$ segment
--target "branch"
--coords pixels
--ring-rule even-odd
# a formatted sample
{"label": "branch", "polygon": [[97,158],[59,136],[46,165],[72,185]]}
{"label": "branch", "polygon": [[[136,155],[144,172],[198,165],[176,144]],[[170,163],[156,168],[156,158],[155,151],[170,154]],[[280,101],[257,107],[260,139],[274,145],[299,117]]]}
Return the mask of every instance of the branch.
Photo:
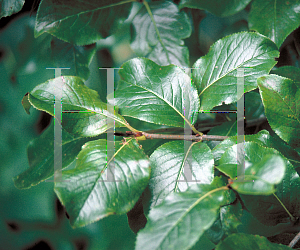
{"label": "branch", "polygon": [[198,134],[196,135],[179,135],[159,134],[154,134],[143,132],[137,132],[137,133],[130,131],[126,131],[126,133],[120,132],[116,132],[115,135],[118,136],[133,137],[131,136],[138,137],[142,139],[140,140],[144,140],[142,138],[144,135],[144,139],[160,139],[179,140],[199,141],[221,141],[226,139],[230,137],[226,136],[208,135],[202,135],[202,136]]}
{"label": "branch", "polygon": [[300,238],[300,232],[299,232],[290,243],[289,246],[289,247],[293,248],[299,240]]}

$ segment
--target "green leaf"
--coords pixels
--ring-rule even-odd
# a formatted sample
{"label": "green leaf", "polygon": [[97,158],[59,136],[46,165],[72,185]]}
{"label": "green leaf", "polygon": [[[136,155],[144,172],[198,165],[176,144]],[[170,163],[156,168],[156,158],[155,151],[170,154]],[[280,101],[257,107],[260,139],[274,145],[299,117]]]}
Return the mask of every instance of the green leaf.
{"label": "green leaf", "polygon": [[[245,170],[245,181],[239,182],[235,182],[231,185],[233,189],[237,190],[239,193],[250,194],[265,194],[265,195],[273,193],[275,190],[273,185],[281,182],[283,178],[285,169],[285,164],[281,157],[277,155],[276,156],[272,155],[265,155],[259,163],[254,164],[250,167]],[[248,180],[254,180],[249,182],[247,182]]]}
{"label": "green leaf", "polygon": [[265,117],[264,112],[264,107],[261,100],[259,93],[252,91],[245,94],[245,116],[246,120],[258,119],[261,118]]}
{"label": "green leaf", "polygon": [[[275,190],[273,185],[280,183],[283,178],[285,170],[285,164],[284,160],[280,157],[279,153],[275,149],[267,148],[263,147],[256,143],[252,142],[244,142],[245,162],[245,170],[244,175],[245,181],[235,182],[231,185],[233,189],[237,190],[240,193],[257,195],[261,194],[265,195],[272,194]],[[237,172],[233,173],[234,169],[232,168],[232,164],[237,164],[237,145],[232,145],[223,155],[219,162],[221,165],[220,171],[221,171],[230,176],[236,176]],[[229,164],[229,168],[227,171],[225,164]]]}
{"label": "green leaf", "polygon": [[[107,111],[107,105],[101,102],[96,91],[92,90],[85,86],[79,77],[63,76],[48,80],[48,81],[37,86],[29,93],[29,100],[32,106],[33,106],[37,109],[42,110],[54,116],[54,107],[55,93],[61,93],[62,109],[63,114],[62,117],[62,125],[66,131],[74,135],[86,137],[89,136],[95,136],[103,133],[108,129],[107,118],[115,119],[116,123],[115,126],[129,126],[123,117],[118,114],[113,114]],[[61,88],[61,92],[59,92],[59,88]]]}
{"label": "green leaf", "polygon": [[[245,137],[245,141],[251,141],[257,143],[262,146],[265,147],[273,148],[280,152],[285,158],[289,160],[290,164],[291,162],[295,168],[299,168],[300,166],[300,156],[293,148],[288,145],[278,137],[272,136],[270,135],[268,131],[264,130],[263,130],[258,133],[254,135],[246,135]],[[236,144],[237,140],[237,136],[232,136],[222,142],[212,150],[212,152],[214,156],[215,164],[219,166],[219,161],[226,150],[230,147]]]}
{"label": "green leaf", "polygon": [[[54,128],[53,122],[42,135],[29,143],[27,150],[29,165],[30,167],[25,171],[18,175],[14,177],[14,182],[16,187],[20,189],[29,188],[32,186],[36,185],[54,175]],[[91,139],[83,138],[77,138],[73,136],[68,133],[62,128],[62,167],[63,169],[69,166],[73,162],[80,151],[83,144]]]}
{"label": "green leaf", "polygon": [[81,0],[69,1],[68,2],[61,0],[58,1],[54,0],[43,0],[39,7],[36,20],[35,31],[35,35],[36,37],[45,32],[47,32],[64,41],[72,43],[76,45],[86,45],[94,43],[98,40],[106,37],[113,33],[113,29],[117,29],[128,16],[130,9],[132,0],[121,1],[119,0],[92,0],[87,3],[83,3]]}
{"label": "green leaf", "polygon": [[234,203],[220,208],[220,219],[222,226],[222,230],[224,233],[224,235],[228,236],[234,233],[237,233],[237,227],[241,224],[240,219],[242,215],[242,211],[243,211],[241,203],[240,204],[239,200],[236,200]]}
{"label": "green leaf", "polygon": [[224,0],[226,1],[212,0],[208,1],[204,0],[181,0],[179,6],[180,10],[181,9],[185,7],[206,10],[213,14],[217,16],[223,17],[232,15],[240,11],[246,7],[248,5],[251,0],[242,0],[238,1],[234,0]]}
{"label": "green leaf", "polygon": [[251,10],[249,14],[249,29],[257,31],[262,34],[268,37],[275,42],[278,47],[280,47],[287,36],[294,30],[299,26],[300,21],[299,4],[298,0],[281,1],[263,0],[254,0],[251,5]]}
{"label": "green leaf", "polygon": [[[283,205],[272,195],[268,196],[260,196],[240,195],[240,196],[249,212],[262,223],[268,226],[274,226],[280,223],[287,223],[292,222],[289,215],[283,206],[284,205],[291,215],[297,218],[300,216],[300,201],[299,197],[300,187],[300,179],[299,174],[297,174],[293,166],[286,160],[286,170],[282,181],[276,186],[276,190],[275,194],[283,204]],[[274,164],[275,169],[277,164]],[[293,223],[289,226],[292,227]]]}
{"label": "green leaf", "polygon": [[285,141],[293,147],[300,147],[300,113],[299,109],[300,97],[300,83],[295,82],[290,79],[282,77],[275,75],[270,75],[268,76],[264,76],[258,79],[258,84],[262,101],[263,101],[266,116],[271,127],[279,137]]}
{"label": "green leaf", "polygon": [[191,34],[191,24],[185,12],[179,12],[177,5],[169,1],[157,1],[149,4],[153,17],[152,21],[145,6],[143,7],[133,20],[133,25],[135,29],[136,33],[134,40],[131,45],[132,48],[138,56],[146,57],[161,65],[166,65],[173,64],[188,67],[189,65],[189,52],[182,39],[188,38]]}
{"label": "green leaf", "polygon": [[193,70],[193,81],[197,87],[200,98],[201,106],[200,111],[207,110],[211,110],[214,106],[219,106],[223,103],[228,104],[236,101],[241,98],[242,95],[237,96],[237,69],[244,70],[244,91],[247,92],[257,88],[257,78],[263,75],[268,74],[271,69],[277,62],[273,59],[279,56],[278,50],[275,44],[264,36],[250,32],[241,32],[221,39],[212,45],[207,55],[197,60],[193,67],[194,68],[200,68]]}
{"label": "green leaf", "polygon": [[299,82],[300,80],[300,69],[296,67],[292,66],[283,66],[276,69],[272,70],[272,74],[273,73],[277,75],[291,79],[291,80]]}
{"label": "green leaf", "polygon": [[[135,139],[131,139],[123,145],[115,142],[115,152],[112,158],[107,161],[107,140],[100,140],[90,141],[84,145],[82,151],[79,153],[75,169],[64,171],[62,176],[63,182],[55,182],[55,191],[61,202],[65,206],[70,217],[70,222],[73,227],[77,227],[84,226],[88,224],[112,214],[122,214],[131,210],[147,185],[150,175],[150,167],[148,158],[139,147]],[[105,171],[110,163],[114,162],[114,177],[115,181],[106,180]]]}
{"label": "green leaf", "polygon": [[83,80],[87,80],[89,76],[89,65],[91,62],[93,57],[96,52],[96,48],[95,44],[88,46],[83,47],[81,46],[76,46],[62,41],[53,37],[51,40],[51,54],[52,64],[54,68],[61,67],[66,67],[71,68],[63,72],[67,73],[64,75],[80,76]]}
{"label": "green leaf", "polygon": [[9,16],[20,11],[22,8],[25,2],[25,0],[1,0],[0,3],[0,18]]}
{"label": "green leaf", "polygon": [[28,94],[30,93],[26,93],[23,98],[22,101],[22,105],[27,114],[30,114],[30,110],[29,112],[31,105],[29,101]]}
{"label": "green leaf", "polygon": [[224,240],[217,245],[216,250],[251,250],[255,249],[259,250],[263,250],[267,249],[272,250],[288,250],[292,249],[287,246],[279,244],[272,243],[266,238],[258,235],[254,235],[238,233],[239,234],[234,234],[230,235]]}
{"label": "green leaf", "polygon": [[121,77],[115,96],[115,103],[121,110],[122,115],[136,118],[140,120],[163,125],[180,127],[184,127],[184,122],[190,125],[194,124],[197,118],[197,111],[199,108],[199,100],[197,94],[197,90],[191,85],[190,77],[186,74],[178,67],[173,65],[165,66],[160,66],[148,59],[142,58],[136,58],[126,62],[122,67],[119,73]]}
{"label": "green leaf", "polygon": [[171,249],[177,250],[189,249],[193,246],[204,232],[206,230],[212,225],[216,218],[217,212],[221,205],[223,205],[228,202],[228,198],[233,191],[227,189],[220,177],[216,177],[210,185],[205,184],[201,185],[192,185],[186,192],[180,193],[174,193],[166,197],[166,199],[159,205],[151,209],[148,217],[148,221],[145,228],[138,233],[136,245],[136,250],[144,249],[142,250]]}
{"label": "green leaf", "polygon": [[[150,160],[152,169],[149,185],[153,195],[152,206],[158,205],[168,194],[175,192],[184,192],[190,185],[194,185],[196,183],[209,184],[213,181],[214,175],[213,169],[214,165],[213,156],[209,147],[205,144],[198,142],[191,143],[187,142],[187,153],[184,152],[184,141],[173,141],[164,144],[155,150],[153,154],[150,156]],[[187,179],[186,172],[186,168],[190,171],[192,179]]]}

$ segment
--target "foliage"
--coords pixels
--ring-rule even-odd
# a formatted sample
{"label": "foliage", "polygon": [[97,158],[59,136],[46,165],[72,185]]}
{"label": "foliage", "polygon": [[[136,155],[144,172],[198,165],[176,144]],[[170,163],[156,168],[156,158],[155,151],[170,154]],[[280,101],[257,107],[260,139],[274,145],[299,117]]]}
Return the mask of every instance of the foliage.
{"label": "foliage", "polygon": [[[147,217],[147,225],[139,225],[134,249],[251,249],[286,249],[286,246],[269,242],[265,237],[299,230],[300,144],[300,70],[294,66],[276,68],[276,59],[280,56],[279,49],[286,39],[300,25],[299,1],[266,1],[258,0],[196,1],[192,0],[170,1],[96,0],[82,1],[43,0],[40,4],[35,22],[33,42],[38,49],[38,56],[53,67],[70,67],[71,71],[64,75],[39,82],[23,98],[22,103],[26,112],[30,113],[32,107],[55,116],[54,109],[57,88],[61,89],[62,123],[62,181],[55,182],[54,191],[66,210],[73,228],[85,226],[108,216],[114,217],[134,211],[142,202],[142,213],[138,215]],[[122,32],[131,37],[131,47],[136,56],[122,64],[119,70],[119,81],[112,96],[106,96],[106,82],[101,80],[97,91],[89,87],[91,61],[103,43],[111,38],[117,39]],[[183,40],[193,35],[192,31],[197,32],[197,17],[208,13],[221,17],[235,16],[246,9],[251,7],[248,23],[249,31],[236,30],[214,42],[206,55],[201,55],[194,63],[189,60],[189,48]],[[20,189],[30,188],[54,176],[53,128],[51,124],[40,137],[31,141],[28,147],[29,168],[14,177],[15,186]],[[242,137],[244,141],[238,145],[239,137],[235,112],[237,103],[245,98],[245,121],[256,121],[257,130]],[[245,166],[243,180],[239,179],[238,167],[241,163],[239,146],[243,146]],[[242,69],[245,92],[239,93],[236,86]],[[2,1],[1,17],[13,14],[5,6],[12,1]],[[270,129],[258,131],[260,119],[267,119]],[[201,136],[207,119],[213,126],[206,135]],[[106,179],[110,169],[114,169],[114,182]],[[112,145],[108,135],[113,130],[115,139]],[[17,13],[19,1],[15,1],[13,5]],[[169,134],[175,135],[184,140],[176,140]],[[125,137],[122,141],[116,138],[119,134]],[[157,135],[158,131],[164,131],[164,135]],[[183,136],[182,131],[190,133]],[[113,144],[113,153],[109,152]],[[193,140],[186,140],[189,135]]]}

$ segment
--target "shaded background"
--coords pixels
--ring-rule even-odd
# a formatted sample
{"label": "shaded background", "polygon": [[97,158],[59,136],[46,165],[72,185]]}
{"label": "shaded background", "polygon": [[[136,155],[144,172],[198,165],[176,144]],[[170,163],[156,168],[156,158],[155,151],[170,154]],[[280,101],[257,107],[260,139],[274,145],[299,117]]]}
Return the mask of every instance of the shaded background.
{"label": "shaded background", "polygon": [[[129,228],[126,215],[118,216],[111,216],[83,228],[75,229],[71,228],[65,211],[55,196],[53,189],[53,182],[44,182],[27,190],[19,190],[14,186],[12,178],[29,167],[27,157],[27,146],[29,142],[41,134],[51,121],[51,117],[45,113],[31,109],[31,114],[27,115],[21,104],[22,97],[37,85],[49,79],[54,78],[54,70],[46,70],[49,66],[47,51],[40,40],[34,38],[33,31],[36,12],[39,1],[26,1],[22,11],[9,17],[1,18],[0,23],[0,82],[1,86],[0,97],[0,184],[0,249],[97,249],[134,249],[135,234]],[[233,16],[225,18],[220,18],[201,10],[185,10],[193,23],[193,33],[185,42],[190,51],[190,66],[200,57],[205,55],[212,44],[220,38],[236,32],[248,30],[247,22],[249,7]],[[90,65],[90,76],[85,84],[98,92],[102,100],[105,100],[106,92],[106,71],[99,71],[98,67],[118,67],[127,60],[135,56],[130,47],[132,29],[128,24],[123,31],[96,44],[97,51]],[[299,67],[299,54],[296,48],[298,40],[300,45],[300,32],[298,28],[286,40],[280,49],[281,54],[277,66],[290,65]]]}

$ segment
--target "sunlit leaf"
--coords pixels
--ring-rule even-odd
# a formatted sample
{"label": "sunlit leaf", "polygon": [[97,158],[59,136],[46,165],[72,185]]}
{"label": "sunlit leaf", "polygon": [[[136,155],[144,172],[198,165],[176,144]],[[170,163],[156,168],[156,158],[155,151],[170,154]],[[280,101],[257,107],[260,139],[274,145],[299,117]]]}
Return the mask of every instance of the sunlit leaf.
{"label": "sunlit leaf", "polygon": [[257,78],[268,73],[276,63],[275,59],[279,54],[278,50],[275,44],[267,38],[256,33],[248,32],[242,32],[234,34],[221,39],[212,45],[207,55],[197,60],[193,67],[193,81],[197,87],[201,104],[200,110],[211,110],[214,106],[219,106],[223,103],[228,104],[237,101],[242,95],[237,96],[237,85],[238,69],[241,78],[245,85],[240,87],[247,93],[257,87]]}
{"label": "sunlit leaf", "polygon": [[119,72],[121,80],[115,93],[115,103],[121,110],[122,115],[136,118],[148,122],[170,126],[184,127],[184,122],[191,124],[195,123],[197,116],[197,111],[199,107],[199,101],[195,87],[191,85],[189,76],[182,71],[179,67],[173,65],[165,66],[160,66],[148,59],[142,58],[136,58],[126,62]]}
{"label": "sunlit leaf", "polygon": [[[157,1],[149,4],[155,22],[154,24],[145,7],[143,7],[133,20],[133,25],[136,31],[136,34],[131,46],[137,55],[146,57],[161,65],[166,65],[173,64],[188,67],[189,65],[189,51],[182,40],[190,36],[191,34],[191,25],[187,16],[183,11],[179,12],[178,7],[170,1]],[[155,25],[157,27],[156,31]],[[159,35],[156,32],[158,31]]]}
{"label": "sunlit leaf", "polygon": [[227,190],[227,188],[221,180],[219,176],[210,185],[192,185],[186,192],[180,193],[174,193],[166,197],[166,199],[159,205],[151,209],[148,217],[148,221],[145,228],[141,230],[138,234],[136,245],[136,250],[147,250],[166,249],[170,248],[176,250],[190,249],[197,241],[204,232],[206,230],[212,225],[216,218],[219,207],[229,202],[230,198],[231,190]]}
{"label": "sunlit leaf", "polygon": [[[63,171],[62,182],[56,182],[55,191],[63,205],[65,206],[70,217],[70,221],[73,227],[78,227],[83,226],[112,214],[122,214],[131,210],[147,185],[150,175],[150,167],[148,158],[138,146],[137,142],[133,138],[123,145],[118,142],[115,143],[115,152],[111,159],[107,159],[107,149],[107,140],[97,140],[86,143],[83,147],[83,150],[79,153],[75,169]],[[109,180],[104,172],[113,172],[113,179]]]}
{"label": "sunlit leaf", "polygon": [[258,85],[260,90],[260,94],[265,108],[265,113],[269,123],[271,127],[276,133],[279,137],[285,141],[293,147],[300,147],[300,82],[294,82],[293,80],[275,75],[268,75],[258,79]]}
{"label": "sunlit leaf", "polygon": [[153,197],[152,206],[159,204],[168,194],[175,192],[183,192],[191,185],[196,183],[205,184],[209,184],[213,181],[214,173],[213,169],[214,165],[213,156],[207,145],[199,142],[197,143],[187,143],[185,154],[185,145],[184,141],[173,141],[164,144],[155,150],[153,154],[150,157],[151,165],[152,169],[150,182],[149,184]]}

